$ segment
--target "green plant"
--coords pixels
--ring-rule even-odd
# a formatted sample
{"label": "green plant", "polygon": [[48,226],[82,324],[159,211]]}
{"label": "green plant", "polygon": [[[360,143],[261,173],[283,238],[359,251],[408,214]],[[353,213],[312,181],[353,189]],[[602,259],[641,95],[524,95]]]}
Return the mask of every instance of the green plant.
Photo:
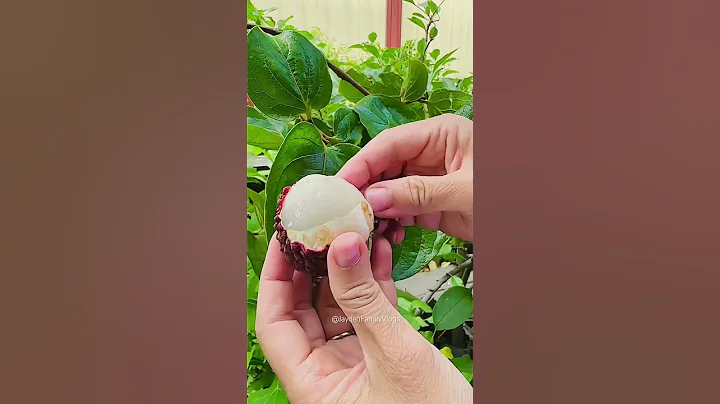
{"label": "green plant", "polygon": [[[367,41],[345,48],[331,43],[320,29],[300,30],[288,23],[291,17],[275,21],[270,15],[273,9],[259,10],[248,0],[248,156],[267,159],[265,165],[247,167],[248,307],[247,385],[249,402],[287,402],[281,387],[264,357],[255,337],[254,327],[258,282],[270,238],[279,195],[283,188],[312,173],[333,174],[368,142],[384,129],[446,113],[457,113],[472,119],[472,76],[460,77],[448,67],[454,60],[453,51],[443,54],[438,50],[429,51],[429,44],[439,35],[436,25],[441,7],[432,1],[417,4],[410,0],[419,10],[409,19],[425,29],[425,37],[415,41],[407,41],[400,49],[388,49],[378,44],[376,33],[369,33]],[[448,357],[468,379],[472,381],[472,292],[467,284],[472,268],[472,244],[438,232],[409,226],[404,242],[393,247],[393,279],[407,279],[428,266],[455,264],[453,268],[423,300],[399,290],[399,311],[408,322]],[[363,57],[352,57],[350,53],[355,49],[362,51]],[[452,286],[437,297],[437,291],[444,285]]]}

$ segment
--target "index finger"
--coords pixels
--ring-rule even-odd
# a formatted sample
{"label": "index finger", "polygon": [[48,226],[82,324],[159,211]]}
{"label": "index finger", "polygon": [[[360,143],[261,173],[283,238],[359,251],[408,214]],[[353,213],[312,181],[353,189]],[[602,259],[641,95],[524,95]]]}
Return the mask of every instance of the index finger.
{"label": "index finger", "polygon": [[274,235],[270,242],[260,278],[257,303],[256,326],[256,333],[264,354],[271,366],[279,376],[285,380],[292,375],[292,369],[301,363],[307,358],[311,351],[310,343],[306,333],[295,317],[294,285],[293,278],[295,269],[286,259],[280,249],[280,244]]}
{"label": "index finger", "polygon": [[360,189],[368,185],[372,178],[376,178],[390,167],[417,157],[427,145],[433,132],[439,127],[436,120],[430,119],[429,120],[414,122],[384,130],[374,138],[343,166],[336,175],[344,179]]}

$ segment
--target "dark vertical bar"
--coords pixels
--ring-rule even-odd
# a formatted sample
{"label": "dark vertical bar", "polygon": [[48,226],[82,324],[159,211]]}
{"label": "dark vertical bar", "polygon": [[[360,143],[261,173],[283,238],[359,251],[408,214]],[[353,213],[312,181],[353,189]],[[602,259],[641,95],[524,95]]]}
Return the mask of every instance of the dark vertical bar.
{"label": "dark vertical bar", "polygon": [[402,0],[387,0],[386,27],[386,46],[389,48],[400,48],[401,44],[402,11]]}

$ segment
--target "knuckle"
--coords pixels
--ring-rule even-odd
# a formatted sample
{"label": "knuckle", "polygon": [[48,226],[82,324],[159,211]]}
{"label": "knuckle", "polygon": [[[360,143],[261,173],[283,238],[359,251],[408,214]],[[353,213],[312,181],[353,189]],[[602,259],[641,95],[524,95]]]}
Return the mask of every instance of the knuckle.
{"label": "knuckle", "polygon": [[430,205],[432,197],[425,182],[421,177],[417,176],[409,176],[405,182],[405,184],[410,201],[413,205],[417,206]]}
{"label": "knuckle", "polygon": [[372,306],[373,303],[377,301],[380,296],[380,288],[376,284],[364,281],[349,285],[346,288],[337,298],[338,300],[344,302],[347,307],[358,310],[366,309]]}

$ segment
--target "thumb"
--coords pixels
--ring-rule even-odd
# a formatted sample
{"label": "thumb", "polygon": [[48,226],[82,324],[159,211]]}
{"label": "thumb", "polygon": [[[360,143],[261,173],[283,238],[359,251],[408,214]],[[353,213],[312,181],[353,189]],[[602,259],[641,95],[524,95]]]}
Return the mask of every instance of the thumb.
{"label": "thumb", "polygon": [[463,180],[459,172],[441,176],[410,176],[392,180],[378,182],[368,187],[364,195],[372,207],[375,215],[384,218],[397,218],[407,216],[416,216],[430,213],[448,211],[463,211],[472,201],[472,183]]}
{"label": "thumb", "polygon": [[391,343],[391,335],[395,335],[406,326],[413,330],[392,305],[373,276],[368,249],[362,237],[355,233],[346,233],[337,237],[331,244],[328,254],[328,274],[330,289],[337,303],[352,324],[363,348],[371,350],[383,350],[381,345]]}

